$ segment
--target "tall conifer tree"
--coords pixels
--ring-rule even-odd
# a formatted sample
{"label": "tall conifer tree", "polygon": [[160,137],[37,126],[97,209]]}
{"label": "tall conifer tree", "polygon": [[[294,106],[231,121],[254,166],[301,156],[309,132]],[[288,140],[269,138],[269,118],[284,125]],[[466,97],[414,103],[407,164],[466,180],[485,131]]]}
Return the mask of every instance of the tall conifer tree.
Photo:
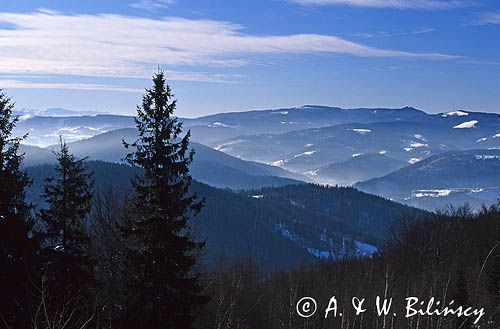
{"label": "tall conifer tree", "polygon": [[190,130],[182,137],[182,125],[173,115],[176,105],[170,86],[166,84],[164,73],[160,71],[153,78],[154,87],[146,90],[141,106],[138,106],[136,122],[140,138],[132,144],[123,143],[134,151],[127,156],[128,163],[143,169],[143,175],[134,179],[135,197],[132,206],[132,218],[124,231],[130,245],[126,261],[126,267],[130,272],[128,284],[129,296],[126,308],[126,328],[172,328],[187,329],[192,327],[197,312],[207,299],[201,295],[202,288],[197,274],[192,272],[196,262],[196,252],[203,247],[203,243],[193,242],[187,221],[190,214],[195,214],[201,210],[203,202],[198,202],[195,195],[188,194],[190,183],[189,166],[193,159],[194,151],[189,149]]}
{"label": "tall conifer tree", "polygon": [[35,244],[31,236],[32,222],[30,218],[30,206],[25,203],[25,189],[30,183],[27,174],[20,168],[23,158],[19,153],[19,146],[22,138],[12,138],[12,132],[17,122],[17,118],[12,118],[13,104],[0,89],[0,327],[22,328],[24,320],[28,317],[28,292],[30,288],[30,280],[29,276],[35,268]]}
{"label": "tall conifer tree", "polygon": [[[93,283],[92,274],[92,264],[86,220],[91,207],[93,182],[91,176],[84,168],[85,159],[77,159],[69,150],[66,144],[61,139],[60,150],[56,154],[58,162],[56,169],[56,177],[47,178],[44,190],[44,197],[48,207],[40,211],[39,218],[44,227],[44,243],[43,247],[44,275],[46,284],[48,300],[51,308],[48,312],[52,315],[61,316],[64,309],[70,308],[78,310],[82,317],[86,317],[85,307],[90,306],[93,301],[89,299],[91,288]],[[79,322],[78,317],[74,317],[73,325]]]}

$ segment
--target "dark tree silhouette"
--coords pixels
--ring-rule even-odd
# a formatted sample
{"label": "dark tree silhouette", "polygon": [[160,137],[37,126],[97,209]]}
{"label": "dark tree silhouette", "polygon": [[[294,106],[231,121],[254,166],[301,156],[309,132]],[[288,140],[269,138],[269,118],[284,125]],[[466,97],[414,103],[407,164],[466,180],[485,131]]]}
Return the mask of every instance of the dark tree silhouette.
{"label": "dark tree silhouette", "polygon": [[190,215],[199,212],[202,207],[202,202],[198,202],[196,196],[189,194],[189,187],[192,179],[189,173],[189,166],[193,159],[194,151],[189,149],[190,131],[182,137],[182,125],[172,116],[176,107],[170,86],[166,84],[164,73],[160,71],[153,78],[154,87],[146,90],[142,103],[138,108],[136,122],[139,133],[139,139],[131,144],[124,143],[126,147],[134,150],[127,157],[128,163],[143,169],[143,175],[134,180],[135,198],[132,205],[132,218],[125,230],[125,235],[131,241],[126,260],[126,267],[130,272],[128,283],[129,296],[126,311],[126,326],[132,328],[191,328],[197,312],[207,299],[201,295],[202,288],[199,283],[199,275],[193,272],[196,262],[196,254],[204,245],[193,241],[187,221]]}
{"label": "dark tree silhouette", "polygon": [[30,286],[30,274],[35,268],[34,264],[36,247],[35,241],[30,237],[33,223],[30,219],[30,206],[25,203],[25,189],[30,183],[27,174],[20,169],[23,156],[18,154],[20,141],[24,138],[16,138],[10,137],[18,119],[12,117],[13,104],[0,89],[0,326],[19,328],[23,327],[23,322],[28,316],[28,293]]}
{"label": "dark tree silhouette", "polygon": [[[56,316],[61,314],[63,308],[77,308],[79,315],[87,317],[83,309],[89,305],[90,290],[93,284],[92,263],[89,247],[89,238],[86,226],[86,220],[92,204],[92,174],[86,172],[84,165],[85,159],[77,159],[69,150],[66,144],[61,139],[60,150],[56,154],[58,162],[56,169],[56,177],[47,178],[44,190],[44,197],[48,207],[40,211],[39,218],[44,227],[44,234],[43,257],[44,269],[43,278],[46,289],[48,303]],[[74,323],[79,322],[78,316],[70,320]]]}

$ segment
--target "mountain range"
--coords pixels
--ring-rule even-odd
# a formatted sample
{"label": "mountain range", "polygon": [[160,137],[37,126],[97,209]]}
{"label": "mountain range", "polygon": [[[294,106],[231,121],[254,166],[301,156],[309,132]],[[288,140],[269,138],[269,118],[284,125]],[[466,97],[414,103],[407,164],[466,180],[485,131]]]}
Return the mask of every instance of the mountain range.
{"label": "mountain range", "polygon": [[[355,185],[362,189],[371,184],[372,179],[384,177],[400,170],[404,173],[412,172],[415,165],[433,156],[470,150],[494,151],[500,149],[500,119],[499,114],[459,111],[431,114],[409,107],[398,109],[373,108],[345,109],[321,106],[308,105],[303,107],[216,114],[194,119],[179,118],[192,133],[193,146],[198,152],[192,167],[193,176],[201,182],[221,188],[242,189],[284,185],[301,181],[335,185]],[[79,156],[87,156],[95,160],[120,162],[126,153],[121,140],[134,141],[136,137],[133,117],[112,115],[52,116],[34,116],[21,118],[16,131],[18,135],[29,132],[25,148],[27,165],[49,163],[54,159],[51,153],[61,136],[69,143],[72,151]],[[426,202],[427,194],[415,201],[411,191],[426,190],[417,186],[403,195],[395,195],[382,188],[369,188],[365,190],[403,202],[428,209],[451,202],[456,205],[469,201],[476,208],[480,203],[493,201],[500,196],[494,189],[485,198],[465,193],[453,198],[433,197],[431,202]],[[487,173],[493,162],[484,161],[473,163],[465,161],[458,176],[467,176],[467,166],[477,166]],[[407,185],[413,179],[409,174],[401,174],[398,184]],[[475,187],[484,189],[498,185],[492,176],[485,184]],[[442,184],[432,189],[438,190],[453,187],[453,180],[459,177],[451,177],[446,186]],[[441,182],[433,171],[426,179]]]}
{"label": "mountain range", "polygon": [[[305,106],[297,108],[217,114],[195,119],[179,119],[192,133],[191,147],[197,152],[189,170],[194,179],[192,190],[205,200],[205,209],[190,222],[197,235],[207,239],[206,262],[214,265],[220,257],[238,258],[251,256],[269,271],[285,269],[321,259],[374,255],[383,245],[388,233],[397,220],[452,205],[459,206],[467,203],[475,209],[500,199],[500,117],[496,114],[457,111],[437,114],[429,114],[410,107],[399,109],[344,109],[319,106]],[[25,155],[24,165],[34,183],[27,192],[27,198],[39,207],[45,206],[42,197],[44,179],[54,174],[55,155],[61,138],[66,141],[71,152],[80,158],[88,158],[87,166],[94,174],[96,195],[105,194],[108,189],[130,194],[132,177],[141,172],[123,161],[128,152],[122,142],[135,142],[137,134],[133,117],[90,113],[70,113],[64,110],[50,110],[43,117],[36,113],[24,113],[15,129],[18,136],[29,133],[20,151]]]}

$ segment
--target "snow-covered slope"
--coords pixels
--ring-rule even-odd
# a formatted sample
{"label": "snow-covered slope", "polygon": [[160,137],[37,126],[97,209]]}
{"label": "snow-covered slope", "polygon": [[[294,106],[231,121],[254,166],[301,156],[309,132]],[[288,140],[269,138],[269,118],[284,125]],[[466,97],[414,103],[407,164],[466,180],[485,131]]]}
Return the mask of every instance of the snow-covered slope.
{"label": "snow-covered slope", "polygon": [[451,152],[437,155],[401,169],[383,177],[370,180],[356,184],[356,187],[363,191],[383,196],[411,205],[433,210],[437,207],[443,207],[449,204],[457,206],[467,202],[472,206],[476,208],[483,204],[490,204],[500,199],[500,150],[477,149],[465,151]]}

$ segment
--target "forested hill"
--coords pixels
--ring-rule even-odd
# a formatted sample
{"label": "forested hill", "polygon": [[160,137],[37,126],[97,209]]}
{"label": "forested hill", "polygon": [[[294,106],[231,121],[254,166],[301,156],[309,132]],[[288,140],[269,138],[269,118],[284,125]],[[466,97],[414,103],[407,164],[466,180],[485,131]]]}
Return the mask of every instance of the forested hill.
{"label": "forested hill", "polygon": [[315,212],[339,218],[344,222],[357,228],[359,234],[363,236],[368,237],[370,242],[376,245],[380,245],[385,240],[386,234],[393,224],[394,219],[401,219],[405,217],[417,217],[425,214],[425,211],[407,206],[370,194],[358,191],[357,189],[349,187],[330,187],[313,184],[296,184],[273,188],[264,188],[257,190],[251,190],[243,193],[247,195],[257,195],[261,196],[263,200],[271,201],[280,204],[304,208]]}
{"label": "forested hill", "polygon": [[[289,268],[303,263],[312,262],[321,258],[336,258],[345,256],[349,253],[353,255],[371,255],[383,241],[387,230],[396,218],[414,213],[415,209],[405,206],[349,188],[326,188],[315,185],[294,185],[289,187],[237,193],[227,190],[222,190],[194,181],[191,189],[205,200],[205,206],[200,215],[193,220],[192,224],[198,237],[207,239],[206,258],[207,263],[214,264],[221,255],[230,258],[252,256],[268,270]],[[131,179],[138,170],[126,165],[95,161],[87,162],[87,169],[94,172],[97,195],[106,195],[110,189],[124,193],[131,192]],[[55,173],[51,164],[26,168],[34,184],[27,192],[27,199],[43,207],[42,195],[44,180]]]}

